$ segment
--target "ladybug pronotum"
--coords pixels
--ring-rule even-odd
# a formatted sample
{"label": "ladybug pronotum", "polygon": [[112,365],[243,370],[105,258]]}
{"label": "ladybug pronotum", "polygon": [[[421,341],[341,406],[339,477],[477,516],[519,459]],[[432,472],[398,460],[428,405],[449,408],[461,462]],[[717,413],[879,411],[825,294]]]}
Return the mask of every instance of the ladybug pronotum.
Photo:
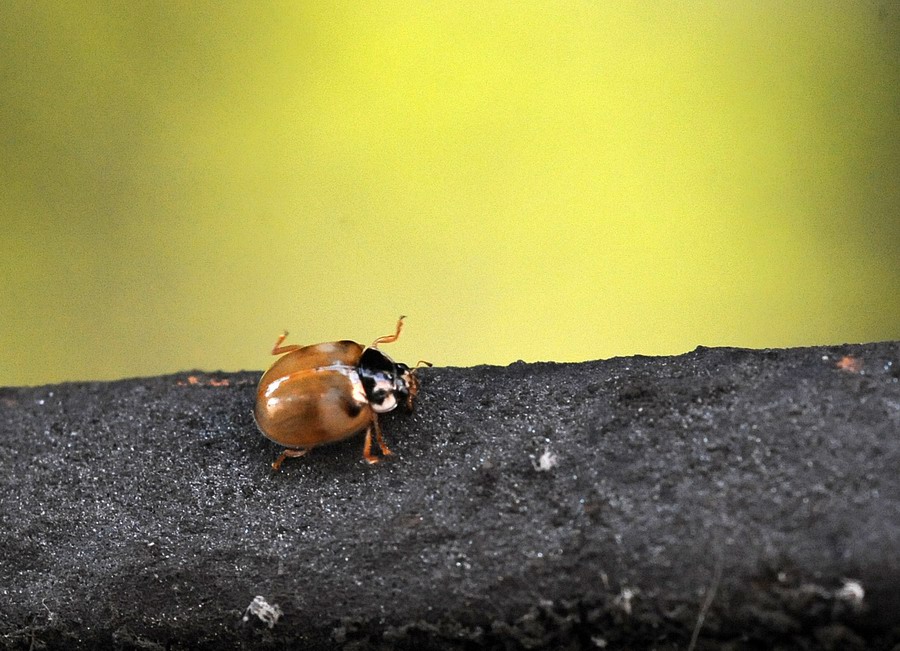
{"label": "ladybug pronotum", "polygon": [[272,350],[272,355],[283,355],[263,374],[258,386],[254,417],[259,430],[268,438],[286,448],[271,466],[277,471],[287,457],[302,457],[313,447],[342,440],[362,430],[366,431],[363,455],[368,464],[377,463],[382,457],[372,453],[373,435],[383,457],[392,454],[384,442],[378,421],[378,414],[390,412],[402,404],[409,413],[418,390],[416,369],[394,361],[378,349],[378,345],[397,341],[405,317],[399,317],[394,334],[379,337],[368,347],[346,340],[305,346],[295,345],[281,346],[288,332],[280,336]]}

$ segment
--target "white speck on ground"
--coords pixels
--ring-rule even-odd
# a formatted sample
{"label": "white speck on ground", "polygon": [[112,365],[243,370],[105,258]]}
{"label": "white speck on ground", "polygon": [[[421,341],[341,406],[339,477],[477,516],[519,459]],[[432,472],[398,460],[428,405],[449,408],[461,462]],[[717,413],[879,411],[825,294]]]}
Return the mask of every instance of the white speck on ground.
{"label": "white speck on ground", "polygon": [[631,615],[632,611],[632,600],[636,595],[638,591],[635,589],[624,587],[614,601],[625,613],[627,615]]}
{"label": "white speck on ground", "polygon": [[243,620],[245,622],[249,621],[251,614],[257,617],[270,628],[273,628],[283,614],[278,604],[270,605],[263,597],[258,595],[252,601],[244,613]]}
{"label": "white speck on ground", "polygon": [[861,583],[857,580],[851,579],[844,579],[843,585],[836,593],[837,598],[848,603],[855,608],[861,607],[863,602],[865,593]]}
{"label": "white speck on ground", "polygon": [[536,461],[532,459],[532,464],[537,471],[544,472],[549,471],[559,463],[558,456],[546,448],[541,455]]}

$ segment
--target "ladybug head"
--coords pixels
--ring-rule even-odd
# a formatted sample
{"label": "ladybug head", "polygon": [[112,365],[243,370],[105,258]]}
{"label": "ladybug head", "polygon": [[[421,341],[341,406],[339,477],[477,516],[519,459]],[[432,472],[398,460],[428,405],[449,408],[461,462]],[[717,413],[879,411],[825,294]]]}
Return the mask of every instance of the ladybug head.
{"label": "ladybug head", "polygon": [[394,410],[399,404],[403,404],[410,411],[412,407],[412,401],[418,386],[413,371],[405,364],[395,362],[377,348],[369,347],[364,350],[357,366],[357,370],[368,400],[373,410],[377,413],[384,413]]}

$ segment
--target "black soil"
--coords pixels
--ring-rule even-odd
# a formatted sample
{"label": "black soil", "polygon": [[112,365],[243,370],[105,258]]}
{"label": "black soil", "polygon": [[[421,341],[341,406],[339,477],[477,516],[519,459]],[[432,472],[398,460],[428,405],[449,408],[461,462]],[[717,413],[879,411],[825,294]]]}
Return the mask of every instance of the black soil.
{"label": "black soil", "polygon": [[[269,468],[280,449],[256,432],[251,413],[258,373],[189,375],[0,390],[0,647],[21,649],[92,648],[188,649],[251,648],[657,648],[736,649],[890,649],[900,642],[900,342],[786,350],[700,349],[679,357],[633,357],[577,364],[524,364],[422,370],[422,391],[414,415],[391,414],[381,420],[394,456],[375,467],[363,463],[361,436],[286,462],[277,475]],[[247,608],[258,594],[283,613],[271,627]]]}

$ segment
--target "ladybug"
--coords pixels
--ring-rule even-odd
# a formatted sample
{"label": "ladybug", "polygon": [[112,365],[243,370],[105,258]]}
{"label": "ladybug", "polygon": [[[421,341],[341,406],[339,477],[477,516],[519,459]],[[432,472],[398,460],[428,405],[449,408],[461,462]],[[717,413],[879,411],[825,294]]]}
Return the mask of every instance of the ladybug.
{"label": "ladybug", "polygon": [[[384,442],[378,421],[378,414],[389,412],[401,405],[410,413],[418,390],[417,369],[394,361],[378,349],[378,345],[397,341],[405,319],[402,315],[398,320],[394,334],[379,337],[368,347],[346,340],[305,346],[295,345],[281,345],[288,333],[284,331],[272,349],[272,355],[283,355],[263,374],[258,385],[254,416],[257,426],[263,435],[286,448],[271,466],[277,471],[287,457],[302,457],[313,447],[342,440],[365,429],[366,433],[363,456],[371,465],[392,454]],[[382,456],[372,454],[373,431]]]}

